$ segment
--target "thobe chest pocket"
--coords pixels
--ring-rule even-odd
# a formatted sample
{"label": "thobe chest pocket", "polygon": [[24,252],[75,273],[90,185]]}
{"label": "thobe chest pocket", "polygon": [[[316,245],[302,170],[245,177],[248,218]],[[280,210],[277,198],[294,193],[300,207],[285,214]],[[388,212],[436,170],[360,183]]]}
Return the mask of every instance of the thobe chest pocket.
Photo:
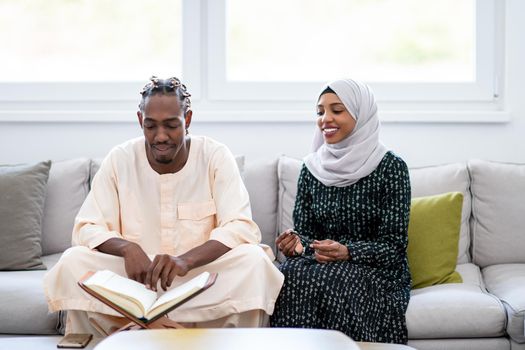
{"label": "thobe chest pocket", "polygon": [[211,230],[215,227],[216,215],[215,215],[217,211],[214,200],[209,201],[186,203],[179,203],[177,207],[177,224],[182,230],[182,237],[179,237],[178,241],[186,249],[190,249],[206,242],[209,238]]}
{"label": "thobe chest pocket", "polygon": [[198,221],[204,219],[208,217],[216,214],[216,208],[214,200],[202,202],[184,203],[178,203],[178,220],[189,220]]}

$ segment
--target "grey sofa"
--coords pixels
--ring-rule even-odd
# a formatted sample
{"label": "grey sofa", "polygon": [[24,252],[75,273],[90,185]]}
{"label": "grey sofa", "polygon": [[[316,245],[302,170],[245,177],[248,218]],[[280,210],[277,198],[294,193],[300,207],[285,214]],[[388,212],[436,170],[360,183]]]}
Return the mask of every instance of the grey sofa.
{"label": "grey sofa", "polygon": [[[510,164],[473,160],[465,164],[453,164],[411,169],[412,196],[416,197],[453,191],[463,192],[464,198],[457,270],[463,278],[463,283],[439,285],[413,290],[407,313],[409,344],[418,349],[525,349],[524,317],[525,313],[525,164]],[[64,330],[64,313],[48,313],[42,285],[42,278],[46,271],[0,271],[0,350],[6,345],[22,348],[36,339],[24,335],[53,336]],[[242,158],[238,158],[238,164],[251,199],[253,216],[263,232],[263,242],[273,247],[276,234],[291,226],[293,203],[296,191],[296,183],[301,165],[299,160],[281,156],[271,160],[252,162],[244,166]],[[52,163],[47,187],[48,191],[44,211],[42,239],[43,260],[48,268],[52,267],[70,243],[70,234],[74,217],[88,192],[90,180],[98,168],[98,162],[86,158]]]}

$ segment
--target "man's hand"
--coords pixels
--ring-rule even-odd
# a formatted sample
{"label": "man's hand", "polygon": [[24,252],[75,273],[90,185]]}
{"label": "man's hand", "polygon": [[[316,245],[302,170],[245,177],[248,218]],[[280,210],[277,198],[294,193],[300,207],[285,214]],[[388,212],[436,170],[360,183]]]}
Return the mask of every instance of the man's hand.
{"label": "man's hand", "polygon": [[141,247],[137,244],[131,243],[123,249],[123,256],[125,265],[125,269],[127,274],[129,278],[141,283],[145,283],[147,272],[151,265],[151,261]]}
{"label": "man's hand", "polygon": [[154,291],[157,291],[157,284],[160,279],[162,289],[167,291],[176,276],[185,276],[189,270],[188,263],[182,257],[176,257],[166,254],[159,254],[161,255],[156,255],[147,272],[144,283],[146,287]]}
{"label": "man's hand", "polygon": [[331,240],[325,240],[317,241],[319,240],[314,240],[311,246],[315,251],[315,258],[319,263],[323,263],[336,261],[347,260],[350,258],[349,252],[347,247],[335,241]]}
{"label": "man's hand", "polygon": [[150,268],[151,261],[141,247],[136,243],[119,238],[111,238],[95,248],[103,253],[123,257],[125,264],[125,270],[129,278],[139,282],[144,283],[149,266]]}
{"label": "man's hand", "polygon": [[290,229],[288,229],[279,235],[276,240],[276,246],[285,256],[290,257],[297,255],[302,253],[304,248],[300,241],[299,237]]}

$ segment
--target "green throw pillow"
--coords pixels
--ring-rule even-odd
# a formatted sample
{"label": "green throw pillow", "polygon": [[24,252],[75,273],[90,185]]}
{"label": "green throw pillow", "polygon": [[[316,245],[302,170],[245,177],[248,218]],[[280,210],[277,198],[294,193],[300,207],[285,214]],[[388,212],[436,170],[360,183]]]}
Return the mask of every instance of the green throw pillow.
{"label": "green throw pillow", "polygon": [[409,240],[408,245],[408,257],[413,289],[421,288],[433,285],[447,283],[462,283],[462,277],[455,271],[458,254],[458,248],[463,199],[462,193],[456,192],[451,192],[443,194],[425,197],[413,198],[411,204],[410,219],[408,231]]}

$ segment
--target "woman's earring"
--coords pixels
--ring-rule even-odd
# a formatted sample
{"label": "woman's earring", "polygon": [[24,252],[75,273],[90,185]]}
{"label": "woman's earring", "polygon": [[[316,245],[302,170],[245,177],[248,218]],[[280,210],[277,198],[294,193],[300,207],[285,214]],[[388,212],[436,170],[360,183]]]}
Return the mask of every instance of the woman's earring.
{"label": "woman's earring", "polygon": [[185,134],[188,135],[189,133],[188,129],[186,127],[186,131]]}

